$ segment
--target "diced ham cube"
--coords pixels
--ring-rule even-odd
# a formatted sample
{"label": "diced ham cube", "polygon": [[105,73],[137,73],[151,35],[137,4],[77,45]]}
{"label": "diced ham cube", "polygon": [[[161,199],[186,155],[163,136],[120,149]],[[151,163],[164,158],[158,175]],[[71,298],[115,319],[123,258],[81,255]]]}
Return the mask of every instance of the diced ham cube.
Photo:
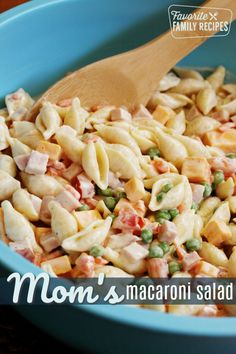
{"label": "diced ham cube", "polygon": [[40,212],[41,207],[42,203],[42,200],[38,197],[32,194],[30,194],[30,198],[32,202],[34,208],[37,214],[41,213]]}
{"label": "diced ham cube", "polygon": [[19,254],[31,262],[34,262],[35,255],[30,244],[27,240],[19,240],[21,241],[11,242],[9,243],[9,247],[15,252]]}
{"label": "diced ham cube", "polygon": [[173,243],[177,235],[177,230],[176,225],[172,222],[167,220],[161,225],[159,234],[158,235],[158,239],[162,242],[166,242],[169,244]]}
{"label": "diced ham cube", "polygon": [[14,159],[16,164],[20,171],[24,171],[28,162],[30,155],[31,154],[23,154],[21,155],[15,156]]}
{"label": "diced ham cube", "polygon": [[93,197],[95,194],[95,189],[94,184],[83,174],[81,174],[77,176],[75,184],[75,187],[78,191],[83,199],[86,198],[93,198]]}
{"label": "diced ham cube", "polygon": [[144,105],[140,104],[136,109],[133,114],[133,117],[136,118],[148,118],[153,119],[153,117],[149,111]]}
{"label": "diced ham cube", "polygon": [[59,247],[60,245],[60,244],[57,237],[51,232],[52,233],[45,233],[40,239],[40,243],[42,247],[43,247],[46,252],[50,252],[55,249]]}
{"label": "diced ham cube", "polygon": [[128,232],[134,232],[132,233],[139,231],[143,228],[144,224],[144,219],[138,215],[134,213],[129,209],[121,209],[117,217],[114,221],[113,224],[113,228]]}
{"label": "diced ham cube", "polygon": [[139,237],[132,235],[134,234],[128,233],[118,233],[120,234],[116,234],[109,236],[107,244],[107,247],[109,247],[113,249],[120,249],[125,247],[134,242],[139,240]]}
{"label": "diced ham cube", "polygon": [[66,190],[64,190],[58,194],[55,199],[55,201],[59,202],[63,208],[64,208],[70,212],[71,212],[80,206],[80,202],[72,195],[72,193]]}
{"label": "diced ham cube", "polygon": [[225,123],[229,121],[229,112],[226,110],[221,110],[217,111],[212,114],[212,118],[213,118],[222,123]]}
{"label": "diced ham cube", "polygon": [[111,120],[113,121],[117,121],[121,120],[123,121],[130,122],[132,119],[132,117],[130,113],[126,110],[122,108],[118,108],[111,111]]}
{"label": "diced ham cube", "polygon": [[52,200],[55,200],[55,197],[51,196],[44,196],[42,200],[42,204],[41,205],[39,217],[40,219],[41,220],[46,223],[50,223],[51,218],[51,214],[49,210],[48,205]]}
{"label": "diced ham cube", "polygon": [[80,166],[75,163],[72,163],[67,169],[62,172],[62,177],[63,177],[69,181],[71,182],[80,172],[81,174],[82,168]]}
{"label": "diced ham cube", "polygon": [[202,201],[205,188],[203,185],[199,184],[190,183],[191,188],[192,190],[193,202],[197,204],[198,204]]}
{"label": "diced ham cube", "polygon": [[201,258],[196,251],[194,251],[190,253],[186,253],[183,258],[182,263],[183,269],[184,271],[188,271],[192,269],[201,259]]}
{"label": "diced ham cube", "polygon": [[146,258],[149,252],[148,251],[148,250],[136,242],[132,242],[132,243],[124,248],[123,249],[121,252],[122,256],[123,256],[131,263],[135,263],[141,260]]}
{"label": "diced ham cube", "polygon": [[59,161],[55,161],[49,160],[48,162],[47,169],[47,173],[51,175],[52,176],[62,176],[63,172],[67,169],[66,168],[64,163]]}
{"label": "diced ham cube", "polygon": [[75,199],[80,200],[80,196],[81,197],[79,192],[73,187],[71,185],[67,184],[65,187],[65,189],[71,193],[74,197]]}
{"label": "diced ham cube", "polygon": [[216,158],[212,158],[208,159],[208,162],[212,170],[216,171],[221,170],[223,171],[226,176],[229,176],[235,173],[236,173],[236,159],[232,159],[225,157],[214,157]]}
{"label": "diced ham cube", "polygon": [[156,158],[153,162],[152,160],[152,164],[159,173],[165,173],[170,171],[170,167],[167,161],[164,160],[160,158]]}
{"label": "diced ham cube", "polygon": [[94,257],[91,256],[86,254],[87,253],[82,253],[76,260],[76,262],[75,262],[80,271],[84,277],[92,277],[94,272],[94,268],[95,262]]}
{"label": "diced ham cube", "polygon": [[168,277],[168,273],[169,273],[167,260],[163,258],[152,258],[147,260],[147,265],[148,275],[152,278],[164,278]]}
{"label": "diced ham cube", "polygon": [[45,174],[47,169],[47,165],[49,156],[45,154],[40,153],[37,151],[32,150],[28,161],[25,170],[25,172],[29,174],[40,175]]}
{"label": "diced ham cube", "polygon": [[114,173],[110,171],[109,170],[108,177],[108,184],[112,189],[116,189],[123,186],[124,183],[120,181],[118,177],[116,177]]}

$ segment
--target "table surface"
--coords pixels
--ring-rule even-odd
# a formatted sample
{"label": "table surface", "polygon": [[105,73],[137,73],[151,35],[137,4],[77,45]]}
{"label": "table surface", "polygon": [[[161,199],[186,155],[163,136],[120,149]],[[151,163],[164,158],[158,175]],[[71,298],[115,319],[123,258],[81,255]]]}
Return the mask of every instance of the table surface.
{"label": "table surface", "polygon": [[[0,354],[10,354],[14,353],[27,354],[44,354],[46,348],[46,352],[57,352],[63,354],[86,354],[84,351],[82,352],[75,351],[50,337],[46,335],[23,318],[10,307],[8,306],[0,306]],[[24,0],[0,0],[0,13],[10,8],[28,1]]]}

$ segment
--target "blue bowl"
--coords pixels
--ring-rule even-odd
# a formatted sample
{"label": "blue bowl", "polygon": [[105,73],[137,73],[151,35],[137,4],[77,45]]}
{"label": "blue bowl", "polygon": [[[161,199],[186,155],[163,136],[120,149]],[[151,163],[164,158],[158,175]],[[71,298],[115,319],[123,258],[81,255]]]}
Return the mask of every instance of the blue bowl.
{"label": "blue bowl", "polygon": [[[0,91],[0,104],[3,104],[4,95],[22,86],[33,95],[37,95],[66,73],[98,59],[133,48],[146,42],[169,28],[167,8],[172,2],[167,0],[62,0],[36,0],[0,15],[0,41],[1,55],[0,76],[1,80]],[[228,354],[235,353],[236,341],[236,318],[207,318],[179,317],[153,311],[121,306],[86,305],[82,306],[16,306],[17,310],[41,329],[77,348],[85,348],[98,353],[114,354],[129,353],[143,354],[146,350],[150,354],[203,353]],[[236,24],[232,24],[230,35],[226,37],[212,38],[186,58],[181,64],[192,66],[215,66],[223,63],[230,71],[236,72],[236,64],[234,56],[236,45]],[[27,272],[39,273],[39,269],[12,251],[0,241],[0,271],[2,276],[18,270],[22,275]],[[190,1],[181,0],[174,3],[188,4]],[[192,1],[190,5],[199,5],[200,1]]]}

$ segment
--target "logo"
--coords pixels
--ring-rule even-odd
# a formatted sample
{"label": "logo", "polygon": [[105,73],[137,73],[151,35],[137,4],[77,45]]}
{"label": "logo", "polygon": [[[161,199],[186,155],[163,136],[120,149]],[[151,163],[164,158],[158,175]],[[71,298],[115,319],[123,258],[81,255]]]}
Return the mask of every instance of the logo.
{"label": "logo", "polygon": [[171,31],[172,36],[177,39],[186,38],[193,38],[210,37],[215,34],[215,37],[227,36],[230,31],[232,16],[233,15],[231,10],[226,8],[217,8],[196,6],[184,5],[176,5],[174,4],[168,7],[168,13]]}

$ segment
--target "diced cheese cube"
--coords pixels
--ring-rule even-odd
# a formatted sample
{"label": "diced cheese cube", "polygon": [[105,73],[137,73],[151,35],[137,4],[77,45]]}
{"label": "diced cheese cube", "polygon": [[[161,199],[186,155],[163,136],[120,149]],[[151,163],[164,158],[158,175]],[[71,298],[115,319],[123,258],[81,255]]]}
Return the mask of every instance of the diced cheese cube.
{"label": "diced cheese cube", "polygon": [[37,151],[43,154],[47,154],[51,160],[55,161],[59,160],[61,153],[61,149],[60,145],[52,143],[51,143],[47,141],[41,140],[43,141],[40,141],[36,149],[36,151]]}
{"label": "diced cheese cube", "polygon": [[190,182],[197,183],[205,182],[209,183],[211,174],[210,167],[206,159],[201,157],[187,157],[183,162],[182,169],[181,173],[186,176],[189,180]]}
{"label": "diced cheese cube", "polygon": [[173,118],[175,115],[175,113],[171,108],[166,106],[158,105],[152,114],[155,120],[156,120],[162,124],[165,125],[169,119]]}
{"label": "diced cheese cube", "polygon": [[203,231],[203,235],[207,238],[208,241],[216,246],[219,246],[224,242],[230,239],[231,237],[231,232],[229,227],[224,221],[220,220],[213,220],[209,222],[208,223]]}
{"label": "diced cheese cube", "polygon": [[93,222],[97,220],[101,220],[102,218],[99,212],[95,209],[96,210],[92,210],[84,211],[74,212],[74,216],[75,216],[77,221],[79,230],[83,229],[87,226]]}
{"label": "diced cheese cube", "polygon": [[53,270],[56,275],[66,273],[72,270],[69,258],[66,254],[65,256],[58,257],[41,263],[41,266],[51,265],[51,266]]}
{"label": "diced cheese cube", "polygon": [[35,230],[35,236],[37,243],[40,243],[41,236],[42,237],[45,235],[51,234],[52,232],[51,228],[47,227],[36,227]]}
{"label": "diced cheese cube", "polygon": [[124,188],[128,198],[131,202],[135,202],[143,198],[145,195],[146,194],[143,183],[141,180],[136,177],[132,177],[125,185]]}
{"label": "diced cheese cube", "polygon": [[210,131],[206,133],[205,134],[203,140],[204,144],[220,148],[221,149],[225,152],[229,152],[236,153],[236,130],[234,129],[230,129],[224,132],[214,131]]}

